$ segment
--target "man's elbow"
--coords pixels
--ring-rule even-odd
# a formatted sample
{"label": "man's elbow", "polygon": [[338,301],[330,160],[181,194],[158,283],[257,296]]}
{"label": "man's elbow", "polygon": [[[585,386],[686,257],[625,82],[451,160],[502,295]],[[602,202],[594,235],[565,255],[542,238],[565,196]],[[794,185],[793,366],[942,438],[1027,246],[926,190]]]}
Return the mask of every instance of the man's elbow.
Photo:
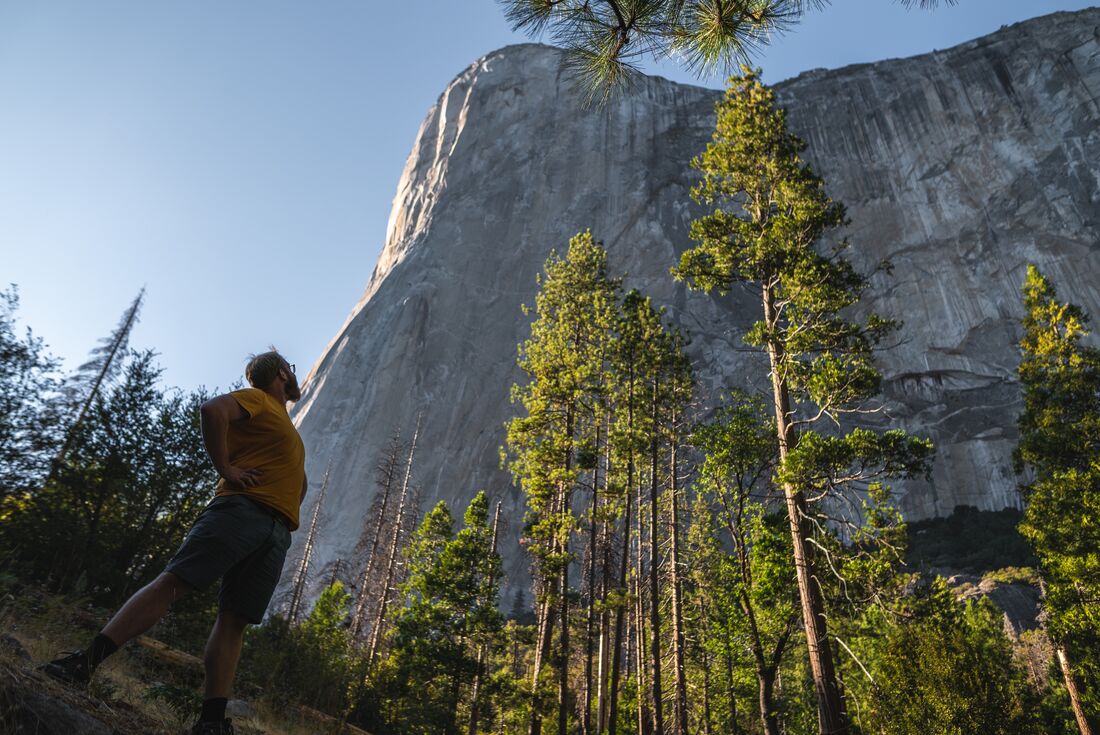
{"label": "man's elbow", "polygon": [[237,404],[232,397],[224,395],[211,398],[200,405],[200,416],[205,421],[211,421],[215,420],[228,422],[240,417],[234,414],[244,414],[243,410]]}

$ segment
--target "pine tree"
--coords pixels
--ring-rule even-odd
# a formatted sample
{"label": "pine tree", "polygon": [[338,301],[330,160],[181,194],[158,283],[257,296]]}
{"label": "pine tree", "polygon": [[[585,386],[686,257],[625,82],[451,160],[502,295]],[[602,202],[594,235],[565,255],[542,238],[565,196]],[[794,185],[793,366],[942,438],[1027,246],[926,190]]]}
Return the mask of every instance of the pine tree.
{"label": "pine tree", "polygon": [[611,357],[615,381],[614,385],[615,421],[611,440],[619,460],[616,464],[616,482],[621,488],[622,521],[619,566],[613,600],[615,620],[611,646],[611,659],[607,724],[609,735],[615,735],[619,724],[619,697],[625,651],[629,638],[625,630],[627,606],[631,600],[628,591],[628,571],[631,561],[632,513],[641,514],[641,507],[633,508],[638,486],[638,461],[645,449],[643,401],[644,390],[643,365],[647,341],[653,333],[646,330],[642,317],[648,313],[649,306],[638,292],[631,292],[624,299],[616,324],[616,334],[612,349]]}
{"label": "pine tree", "polygon": [[401,590],[409,601],[395,618],[392,663],[394,673],[409,693],[396,726],[400,732],[450,735],[459,733],[458,717],[463,685],[474,680],[478,667],[478,653],[485,646],[497,646],[503,621],[496,607],[499,590],[499,558],[492,549],[492,531],[488,521],[488,499],[482,491],[471,502],[464,516],[464,527],[456,535],[451,515],[442,501],[425,518],[406,551],[411,572]]}
{"label": "pine tree", "polygon": [[[482,705],[480,700],[482,684],[486,674],[485,667],[490,641],[482,639],[478,641],[476,666],[472,688],[469,719],[467,731],[468,735],[477,735]],[[484,586],[477,601],[485,610],[490,605],[495,609],[495,600],[499,593],[499,581],[497,571],[494,567],[488,570],[484,578]],[[497,501],[494,513],[489,554],[492,558],[498,555],[497,549],[501,502]],[[468,517],[467,526],[476,528],[480,522],[479,507],[472,504],[471,509],[467,511]],[[500,628],[497,620],[490,630],[495,634]],[[480,639],[483,631],[478,631]]]}
{"label": "pine tree", "polygon": [[534,558],[539,609],[539,628],[532,678],[533,701],[529,731],[531,735],[541,732],[542,709],[538,693],[543,667],[548,660],[554,628],[558,628],[558,647],[555,664],[558,675],[558,735],[564,735],[567,729],[569,640],[569,567],[574,555],[569,546],[578,524],[572,501],[582,472],[593,469],[586,463],[577,463],[578,455],[593,456],[593,442],[602,413],[599,407],[603,372],[618,286],[606,273],[606,252],[587,231],[572,238],[565,258],[552,253],[540,278],[531,336],[520,348],[519,366],[528,374],[528,383],[512,387],[512,401],[523,405],[526,415],[513,418],[507,426],[507,454],[509,467],[526,494],[529,508],[526,527],[527,547]]}
{"label": "pine tree", "polygon": [[807,648],[818,707],[819,730],[824,735],[850,732],[838,684],[819,577],[827,571],[817,566],[811,537],[828,533],[828,522],[845,522],[844,517],[825,518],[824,499],[841,497],[853,484],[864,485],[875,477],[905,476],[923,471],[932,446],[896,430],[880,434],[858,427],[845,435],[813,429],[822,418],[836,424],[843,415],[871,410],[867,401],[877,393],[881,379],[872,362],[873,348],[898,325],[872,313],[859,323],[845,316],[870,283],[844,256],[845,239],[827,247],[817,243],[828,233],[847,223],[844,207],[826,196],[823,183],[800,157],[807,145],[786,130],[785,112],[775,106],[774,93],[759,81],[759,73],[743,66],[743,76],[732,78],[725,96],[716,105],[718,119],[712,142],[692,164],[704,177],[692,192],[695,199],[718,208],[693,222],[690,236],[700,244],[684,253],[673,275],[695,289],[725,293],[738,282],[756,290],[764,314],[744,339],[768,354],[779,459],[779,481],[785,496]]}
{"label": "pine tree", "polygon": [[1033,480],[1022,487],[1026,510],[1020,529],[1038,555],[1045,591],[1045,621],[1080,733],[1095,732],[1100,714],[1100,558],[1100,533],[1094,521],[1100,516],[1100,350],[1084,344],[1088,316],[1076,305],[1060,302],[1053,286],[1034,266],[1029,266],[1024,287],[1025,316],[1019,377],[1023,390],[1024,409],[1018,420],[1020,439],[1015,455],[1018,471],[1029,470]]}
{"label": "pine tree", "polygon": [[1003,614],[987,597],[961,603],[941,576],[912,585],[904,600],[904,614],[876,622],[875,660],[869,662],[875,672],[869,700],[862,709],[864,731],[889,735],[925,735],[929,733],[979,733],[983,735],[1037,735],[1034,708],[1023,693],[1023,676],[1014,660],[1011,642],[1004,632]]}

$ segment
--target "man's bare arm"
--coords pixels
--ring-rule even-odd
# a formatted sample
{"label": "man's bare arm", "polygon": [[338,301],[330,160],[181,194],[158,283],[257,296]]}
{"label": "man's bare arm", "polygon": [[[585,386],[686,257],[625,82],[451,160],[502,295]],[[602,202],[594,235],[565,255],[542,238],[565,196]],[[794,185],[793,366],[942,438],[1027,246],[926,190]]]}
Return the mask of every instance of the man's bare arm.
{"label": "man's bare arm", "polygon": [[205,448],[219,474],[235,488],[251,488],[259,484],[260,471],[256,469],[241,469],[229,463],[227,435],[230,422],[248,419],[248,414],[231,395],[226,394],[211,399],[202,404],[200,412],[202,434]]}

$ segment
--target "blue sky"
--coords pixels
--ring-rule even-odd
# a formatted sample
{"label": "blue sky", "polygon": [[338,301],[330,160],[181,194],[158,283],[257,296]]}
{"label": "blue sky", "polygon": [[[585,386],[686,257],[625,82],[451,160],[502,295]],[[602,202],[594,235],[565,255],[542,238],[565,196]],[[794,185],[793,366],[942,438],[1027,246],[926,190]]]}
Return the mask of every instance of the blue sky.
{"label": "blue sky", "polygon": [[[132,344],[160,352],[166,382],[183,388],[225,386],[239,378],[246,354],[274,342],[305,374],[361,295],[383,242],[392,195],[420,122],[446,84],[475,59],[503,45],[530,40],[510,30],[495,0],[423,0],[413,3],[366,0],[286,1],[4,0],[0,5],[0,284],[18,283],[22,299],[20,316],[71,369],[111,328],[142,285],[147,287],[147,301]],[[1028,17],[1088,7],[1094,2],[1027,0],[966,0],[931,12],[905,8],[891,0],[838,0],[774,42],[757,60],[772,83],[809,69],[900,57],[948,47]],[[649,64],[649,71],[681,81],[697,81],[670,64]],[[720,78],[701,82],[719,88]]]}

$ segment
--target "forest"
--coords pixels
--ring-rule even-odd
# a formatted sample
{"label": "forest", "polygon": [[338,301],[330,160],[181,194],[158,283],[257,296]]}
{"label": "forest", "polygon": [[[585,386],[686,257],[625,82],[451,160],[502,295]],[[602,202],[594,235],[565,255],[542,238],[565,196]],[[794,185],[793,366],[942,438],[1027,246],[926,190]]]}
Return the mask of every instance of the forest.
{"label": "forest", "polygon": [[[925,475],[936,447],[885,422],[875,357],[904,327],[893,315],[870,312],[865,299],[892,276],[889,262],[863,273],[849,259],[846,210],[802,157],[807,145],[787,129],[784,112],[756,71],[745,66],[718,103],[712,142],[690,164],[693,200],[704,209],[668,277],[721,299],[735,289],[751,293],[761,316],[743,340],[759,357],[759,374],[730,376],[720,405],[701,404],[686,338],[646,294],[629,289],[598,234],[583,229],[567,243],[551,243],[533,303],[515,318],[530,321],[530,334],[517,348],[524,380],[510,387],[513,408],[499,459],[527,503],[522,540],[533,582],[530,594],[501,601],[502,570],[497,550],[500,504],[482,490],[464,508],[422,507],[425,491],[415,471],[420,426],[396,427],[369,489],[374,502],[352,556],[317,569],[310,561],[327,508],[327,474],[303,506],[301,553],[284,567],[285,593],[246,639],[237,688],[283,707],[304,705],[376,734],[673,735],[732,733],[1085,734],[1100,728],[1100,354],[1090,343],[1087,316],[1033,266],[1022,285],[1017,466],[1023,512],[906,524],[891,498],[891,482]],[[17,326],[18,292],[13,286],[0,295],[0,586],[6,603],[44,591],[77,608],[112,609],[160,572],[207,501],[217,478],[201,444],[198,408],[213,393],[164,388],[154,353],[128,346],[143,293],[82,367],[64,376],[42,340]],[[1000,583],[1038,588],[1042,607],[1035,624],[1017,632],[988,595],[970,594],[933,570],[953,562]],[[153,634],[181,651],[198,653],[217,604],[214,590],[183,600]]]}

